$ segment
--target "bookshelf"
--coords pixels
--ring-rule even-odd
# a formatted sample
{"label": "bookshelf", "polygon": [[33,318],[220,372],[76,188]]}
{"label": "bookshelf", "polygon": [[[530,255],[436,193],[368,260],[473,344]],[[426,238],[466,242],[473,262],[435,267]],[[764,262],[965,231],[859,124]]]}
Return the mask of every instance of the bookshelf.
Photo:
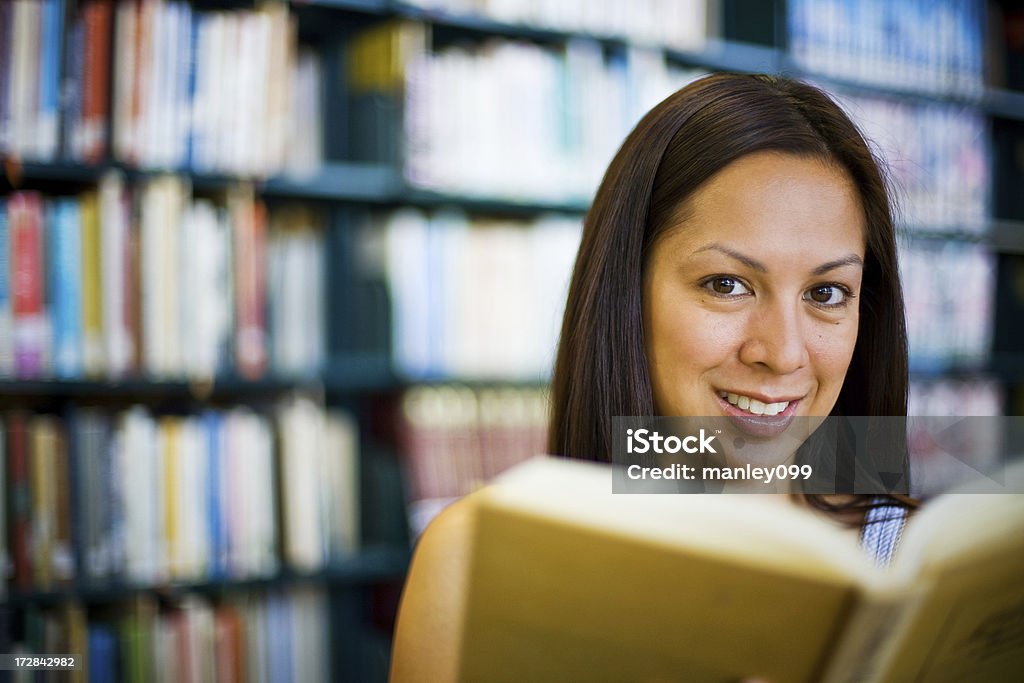
{"label": "bookshelf", "polygon": [[[112,65],[118,17],[110,4],[107,67],[94,48],[91,59],[110,81],[107,97],[61,103],[40,92],[39,107],[58,116],[58,134],[51,153],[20,147],[28,131],[25,98],[2,101],[3,153],[0,199],[28,191],[47,197],[77,197],[97,189],[115,172],[135,213],[146,188],[170,176],[183,179],[186,202],[206,202],[222,213],[238,187],[271,218],[300,205],[315,213],[322,275],[322,359],[296,372],[268,367],[246,376],[224,359],[191,379],[178,369],[157,374],[138,365],[124,373],[56,378],[46,373],[0,379],[0,414],[26,409],[59,417],[80,406],[118,413],[136,408],[175,418],[242,407],[270,417],[278,404],[299,393],[325,410],[344,411],[358,424],[362,542],[357,551],[302,572],[283,562],[267,575],[88,584],[74,580],[62,587],[7,591],[0,636],[21,639],[43,612],[59,613],[64,605],[82,606],[65,630],[79,633],[84,616],[109,626],[134,609],[151,622],[161,614],[203,615],[242,596],[286,595],[295,586],[320,591],[332,640],[345,642],[328,656],[331,677],[383,681],[387,665],[387,635],[399,581],[409,558],[409,538],[436,509],[436,501],[459,495],[502,466],[484,462],[478,447],[490,439],[508,451],[511,430],[532,435],[514,448],[534,449],[543,443],[543,360],[480,352],[495,336],[474,338],[465,321],[484,315],[471,306],[438,327],[448,285],[437,286],[441,264],[480,261],[464,243],[485,232],[498,237],[475,248],[529,254],[526,244],[543,224],[577,225],[589,206],[589,193],[615,147],[641,112],[700,71],[777,72],[805,78],[854,100],[889,102],[913,112],[930,108],[977,117],[983,128],[985,163],[981,219],[961,224],[945,219],[900,227],[907,249],[966,250],[988,263],[990,331],[968,348],[914,355],[912,377],[923,390],[951,383],[990,388],[1008,414],[1024,411],[1024,352],[1019,331],[1024,304],[1011,293],[1024,267],[1024,208],[1020,204],[1021,167],[1011,150],[1024,142],[1024,92],[977,78],[921,87],[907,80],[864,78],[829,57],[822,69],[795,46],[792,17],[806,2],[721,0],[675,3],[700,17],[705,30],[666,37],[649,18],[614,15],[614,2],[594,3],[594,16],[573,15],[574,2],[557,18],[515,13],[515,3],[367,0],[306,0],[271,4],[270,31],[286,32],[319,87],[296,99],[320,104],[312,111],[275,112],[278,150],[260,158],[244,156],[259,122],[207,123],[206,136],[227,130],[242,161],[216,151],[194,157],[187,133],[126,137],[124,120],[174,128],[118,111],[119,77]],[[409,155],[404,97],[417,51],[432,58],[429,78],[460,69],[480,80],[525,63],[543,80],[562,67],[601,86],[575,93],[577,110],[617,92],[630,111],[585,129],[564,148],[519,146],[532,164],[558,169],[550,179],[483,165],[467,178]],[[430,99],[429,92],[446,92],[442,81],[423,81],[435,118],[411,134],[414,149],[445,149],[453,130],[483,143],[455,155],[464,163],[476,156],[505,161],[515,155],[492,144],[509,119],[466,127],[456,112],[474,107],[473,90],[448,100]],[[421,280],[400,282],[379,258],[389,221],[412,210],[435,264],[416,262]],[[154,59],[171,95],[151,97],[149,112],[182,105],[191,93],[203,92],[201,68],[192,85],[173,76],[187,47],[166,45]],[[256,16],[250,0],[196,1],[172,4],[178,29],[216,12]],[[397,71],[361,84],[350,60],[362,44],[396,58]],[[111,125],[106,143],[90,147],[91,136],[66,123],[86,111]],[[436,334],[478,364],[457,364],[429,344]],[[572,255],[571,227],[553,242],[538,242],[540,252]],[[74,13],[64,15],[65,54],[90,42],[74,32]],[[366,38],[375,33],[412,40],[412,54]],[[436,299],[422,307],[398,291],[403,287],[420,297],[424,286]],[[238,54],[251,55],[260,30],[250,26]],[[4,3],[0,31],[13,31],[14,4]],[[282,143],[290,119],[303,121],[293,145]],[[437,463],[437,452],[460,447],[463,460]],[[1009,3],[975,1],[963,4],[1011,12]],[[9,52],[0,61],[0,74],[11,74],[10,62],[24,59]],[[52,78],[67,79],[70,67],[57,59]],[[251,84],[261,80],[251,68],[232,75]],[[534,97],[531,121],[544,114],[544,100]],[[198,595],[206,606],[181,608],[183,599]],[[853,55],[871,48],[869,42],[842,46]],[[837,36],[814,36],[819,52]],[[281,77],[267,60],[267,84]],[[46,2],[39,6],[70,8],[74,2]],[[10,78],[0,82],[0,93],[13,92]],[[407,348],[410,339],[425,340],[425,348]],[[559,131],[537,128],[550,140]],[[406,498],[419,496],[408,514]]]}

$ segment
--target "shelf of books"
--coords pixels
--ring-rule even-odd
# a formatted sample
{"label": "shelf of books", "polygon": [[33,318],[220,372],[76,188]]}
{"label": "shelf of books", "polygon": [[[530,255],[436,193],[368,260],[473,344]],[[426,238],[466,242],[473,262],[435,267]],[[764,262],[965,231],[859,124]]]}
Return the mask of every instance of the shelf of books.
{"label": "shelf of books", "polygon": [[558,2],[427,0],[182,1],[18,0],[0,3],[0,526],[0,652],[86,652],[95,679],[148,678],[154,667],[203,680],[250,678],[384,680],[395,587],[409,559],[409,542],[438,510],[518,460],[546,449],[547,381],[583,216],[609,159],[640,115],[668,94],[710,70],[761,71],[801,76],[835,93],[885,159],[897,199],[914,381],[910,407],[924,414],[1019,414],[1023,410],[1024,228],[1024,90],[1021,48],[1014,36],[1024,17],[1012,3],[980,0],[898,3],[823,0],[679,0]]}

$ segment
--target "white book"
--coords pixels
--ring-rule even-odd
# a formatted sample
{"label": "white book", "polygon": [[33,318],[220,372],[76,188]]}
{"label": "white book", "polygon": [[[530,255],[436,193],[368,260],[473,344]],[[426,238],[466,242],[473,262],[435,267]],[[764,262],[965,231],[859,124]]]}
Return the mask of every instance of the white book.
{"label": "white book", "polygon": [[423,256],[427,252],[428,224],[422,213],[414,209],[408,208],[396,211],[390,215],[384,228],[386,236],[386,270],[393,301],[392,334],[395,361],[399,370],[412,378],[422,378],[431,372],[429,351],[432,319],[427,298],[431,281]]}
{"label": "white book", "polygon": [[261,13],[266,19],[266,41],[264,73],[259,80],[263,88],[264,129],[262,135],[264,141],[264,157],[260,166],[261,174],[268,175],[279,172],[285,165],[289,128],[288,116],[297,99],[293,77],[296,70],[296,47],[297,39],[296,24],[289,19],[287,6],[283,3],[270,3],[262,6]]}
{"label": "white book", "polygon": [[230,530],[232,562],[232,575],[238,577],[266,576],[277,570],[276,496],[273,479],[273,438],[267,421],[246,408],[235,408],[229,414],[229,423],[232,430],[229,442],[228,469],[223,473],[230,479]]}
{"label": "white book", "polygon": [[216,94],[216,70],[218,49],[217,42],[222,21],[220,13],[199,13],[196,20],[198,23],[195,58],[196,64],[195,89],[191,102],[191,154],[188,167],[197,172],[204,172],[212,166],[211,150],[215,136]]}
{"label": "white book", "polygon": [[447,208],[433,216],[431,222],[429,255],[435,260],[431,271],[432,287],[429,307],[435,324],[435,329],[431,336],[434,346],[431,363],[442,377],[457,377],[463,357],[463,347],[459,337],[460,315],[460,301],[464,294],[461,261],[466,257],[466,239],[471,227],[470,221],[463,212]]}
{"label": "white book", "polygon": [[143,92],[144,100],[140,117],[143,122],[144,139],[141,165],[151,168],[161,168],[163,143],[167,114],[167,45],[169,38],[166,26],[170,21],[165,0],[150,0],[149,4],[144,4],[144,14],[147,25],[146,34],[147,38],[143,44],[148,57],[144,63],[146,83]]}
{"label": "white book", "polygon": [[129,162],[135,161],[135,122],[132,115],[133,99],[136,93],[137,45],[140,15],[138,3],[126,2],[117,5],[115,23],[113,102],[113,151],[116,158]]}
{"label": "white book", "polygon": [[193,595],[187,595],[182,605],[187,625],[185,632],[187,643],[184,651],[188,653],[188,657],[183,663],[188,674],[180,680],[203,681],[213,681],[216,677],[214,635],[214,619],[213,610],[208,601]]}
{"label": "white book", "polygon": [[119,488],[123,497],[125,566],[128,579],[145,583],[152,582],[160,576],[164,553],[162,547],[162,487],[159,483],[158,473],[161,467],[161,461],[156,422],[143,408],[135,407],[120,416],[117,434],[117,470],[121,477]]}
{"label": "white book", "polygon": [[288,175],[300,179],[312,176],[323,163],[323,113],[321,83],[323,76],[319,55],[311,50],[300,50],[290,78],[292,82],[295,95],[288,103],[291,109],[284,116],[287,130],[284,153],[285,157],[285,170]]}
{"label": "white book", "polygon": [[553,366],[569,284],[582,232],[582,223],[577,219],[549,216],[538,219],[531,232],[531,258],[532,270],[530,279],[534,284],[535,299],[532,303],[537,329],[531,366],[532,374],[538,377],[548,377]]}
{"label": "white book", "polygon": [[183,495],[179,502],[182,528],[181,538],[183,545],[179,554],[183,576],[201,579],[206,575],[210,559],[209,512],[206,505],[208,484],[206,464],[210,456],[205,431],[200,420],[193,415],[183,421],[179,439],[182,469],[181,476],[181,491]]}
{"label": "white book", "polygon": [[126,315],[125,297],[129,287],[127,280],[129,268],[128,239],[129,227],[123,178],[119,172],[114,171],[105,174],[99,182],[102,278],[102,300],[103,332],[106,359],[104,365],[110,377],[119,377],[125,374],[130,368],[133,353],[131,333]]}
{"label": "white book", "polygon": [[283,557],[290,566],[300,571],[312,571],[321,568],[325,562],[324,541],[326,534],[321,517],[324,445],[324,417],[321,409],[306,397],[293,396],[278,409],[277,422],[280,435],[281,497],[283,516]]}
{"label": "white book", "polygon": [[236,13],[221,12],[216,14],[217,19],[215,24],[213,69],[213,119],[210,158],[212,163],[203,171],[210,172],[226,172],[233,168],[232,161],[236,136],[239,127],[236,119],[235,108],[246,105],[239,92],[239,77],[235,63],[246,59],[246,54],[240,48],[240,29],[241,17]]}
{"label": "white book", "polygon": [[258,12],[244,12],[237,15],[239,28],[235,76],[237,80],[233,93],[237,99],[233,107],[235,127],[230,131],[233,143],[229,168],[232,172],[248,176],[257,174],[263,140],[262,136],[265,114],[261,106],[265,101],[262,97],[261,79],[265,77],[265,51],[267,47],[264,28],[265,18]]}
{"label": "white book", "polygon": [[152,654],[154,662],[154,672],[156,676],[156,683],[172,683],[183,680],[182,661],[180,655],[182,651],[181,634],[171,614],[165,613],[158,616],[154,625],[155,638],[152,647]]}
{"label": "white book", "polygon": [[9,149],[18,157],[32,156],[36,137],[35,123],[38,110],[38,83],[39,39],[41,15],[41,5],[33,0],[16,0],[13,4],[12,20],[14,36],[9,67],[8,101],[9,131]]}

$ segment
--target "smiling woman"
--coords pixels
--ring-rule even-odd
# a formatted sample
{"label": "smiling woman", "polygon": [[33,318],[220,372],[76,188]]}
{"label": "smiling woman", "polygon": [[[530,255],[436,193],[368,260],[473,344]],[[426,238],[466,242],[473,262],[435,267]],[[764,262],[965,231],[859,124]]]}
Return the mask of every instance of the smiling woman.
{"label": "smiling woman", "polygon": [[[906,416],[907,344],[890,200],[881,168],[861,134],[842,110],[821,90],[800,82],[770,76],[721,74],[698,80],[660,103],[632,131],[611,163],[588,214],[568,298],[552,386],[551,452],[571,457],[610,461],[613,416],[665,415],[727,417],[765,429],[799,416]],[[857,527],[871,506],[907,500],[809,495],[798,498]],[[835,491],[852,490],[852,464],[831,462],[828,475],[837,477]],[[896,429],[885,435],[889,452],[904,452],[904,436]],[[808,448],[793,455],[799,465]]]}
{"label": "smiling woman", "polygon": [[664,231],[651,250],[643,283],[643,319],[655,407],[657,414],[687,416],[748,415],[816,416],[829,414],[838,397],[856,344],[859,316],[857,302],[863,268],[864,238],[863,216],[855,190],[844,169],[818,159],[760,151],[731,164],[716,175],[681,207],[676,223]]}
{"label": "smiling woman", "polygon": [[[567,457],[611,461],[615,416],[725,417],[755,436],[769,436],[798,417],[906,416],[907,344],[890,201],[880,168],[854,124],[826,94],[804,83],[765,76],[714,75],[695,82],[666,99],[640,120],[610,165],[588,213],[567,300],[551,391],[550,452]],[[473,522],[467,505],[458,502],[440,515],[420,540],[403,596],[392,664],[393,681],[457,681],[458,640],[469,568],[468,544]],[[878,558],[890,558],[909,500],[899,496],[817,495],[798,493],[794,496],[853,528],[877,524],[887,525],[876,547],[866,547]],[[810,473],[806,463],[822,454],[813,438],[774,462],[726,461],[733,470]],[[854,474],[841,462],[814,471],[836,479],[836,491],[853,491]],[[901,456],[905,468],[905,433],[899,429],[866,435]]]}

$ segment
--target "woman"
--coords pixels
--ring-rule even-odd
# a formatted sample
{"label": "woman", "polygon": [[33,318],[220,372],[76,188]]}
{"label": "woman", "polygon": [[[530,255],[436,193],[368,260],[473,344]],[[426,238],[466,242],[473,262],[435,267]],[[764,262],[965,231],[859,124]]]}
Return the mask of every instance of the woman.
{"label": "woman", "polygon": [[[892,216],[884,177],[863,138],[842,111],[822,92],[806,84],[763,76],[714,75],[691,84],[659,104],[633,130],[610,165],[588,214],[570,288],[552,386],[551,452],[569,457],[610,460],[613,417],[634,415],[747,416],[902,416],[906,415],[907,347]],[[457,503],[435,520],[419,544],[406,587],[395,644],[392,680],[455,681],[454,640],[465,573],[467,514]],[[884,559],[898,537],[902,499],[804,495],[795,497],[855,528],[880,511],[890,519],[876,553]]]}

